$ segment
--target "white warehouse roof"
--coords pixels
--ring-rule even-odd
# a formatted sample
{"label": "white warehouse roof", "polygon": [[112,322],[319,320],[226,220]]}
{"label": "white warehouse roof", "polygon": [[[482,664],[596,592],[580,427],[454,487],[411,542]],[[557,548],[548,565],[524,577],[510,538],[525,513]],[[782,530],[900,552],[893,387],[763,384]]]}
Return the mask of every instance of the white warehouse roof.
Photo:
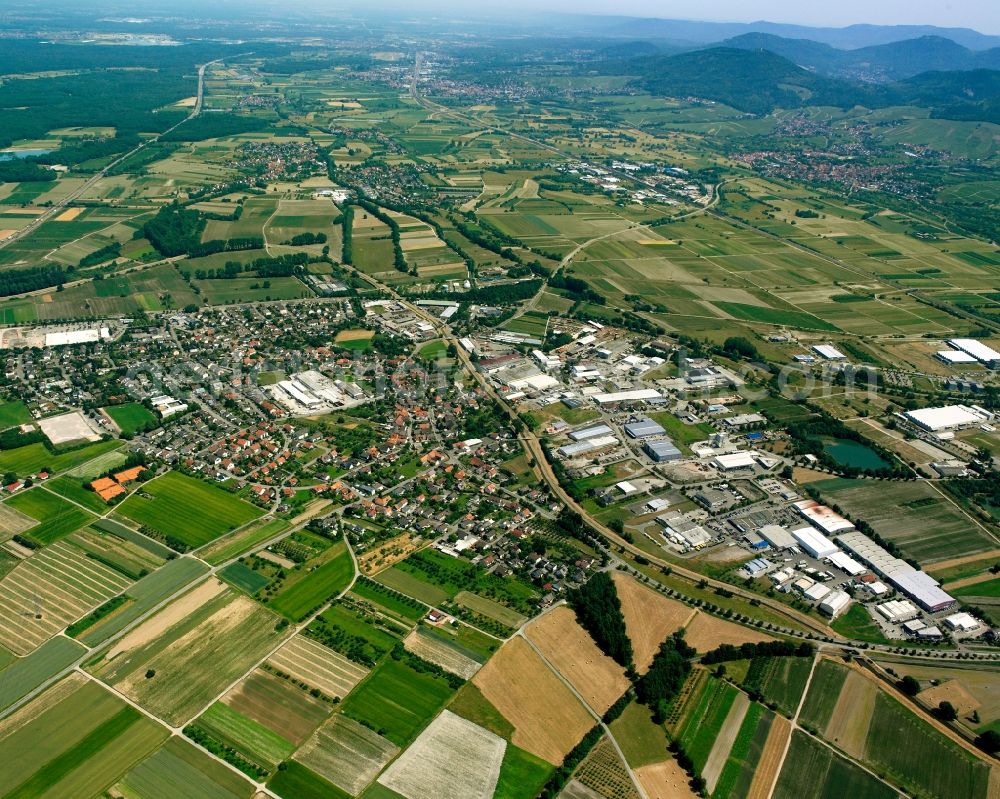
{"label": "white warehouse roof", "polygon": [[797,544],[786,528],[776,524],[770,524],[762,527],[757,531],[770,545],[778,549],[789,548]]}
{"label": "white warehouse roof", "polygon": [[914,423],[928,431],[937,431],[976,425],[989,420],[990,415],[964,405],[951,405],[942,407],[919,409],[905,412],[905,417]]}
{"label": "white warehouse roof", "polygon": [[851,598],[846,592],[838,589],[830,592],[823,600],[819,606],[820,611],[834,617],[838,615],[850,604]]}
{"label": "white warehouse roof", "polygon": [[714,458],[714,462],[716,466],[725,470],[752,467],[755,463],[754,453],[750,452],[738,452],[720,455]]}
{"label": "white warehouse roof", "polygon": [[573,431],[569,433],[569,437],[575,441],[580,441],[596,437],[605,436],[613,434],[613,430],[608,426],[604,424],[600,424]]}
{"label": "white warehouse roof", "polygon": [[841,360],[846,359],[846,355],[831,345],[815,345],[811,348],[818,354],[828,360]]}
{"label": "white warehouse roof", "polygon": [[836,545],[821,533],[811,527],[805,527],[791,531],[791,535],[799,544],[804,549],[812,556],[819,559],[829,557],[838,551]]}
{"label": "white warehouse roof", "polygon": [[977,359],[985,363],[991,363],[995,361],[1000,361],[1000,353],[976,339],[962,338],[958,339],[949,339],[947,343],[954,348],[965,352]]}
{"label": "white warehouse roof", "polygon": [[642,401],[662,399],[662,394],[658,390],[652,389],[637,389],[611,393],[594,394],[594,399],[601,404],[607,404],[619,402]]}
{"label": "white warehouse roof", "polygon": [[793,504],[799,513],[816,527],[828,534],[854,529],[854,525],[832,509],[813,500],[803,500]]}
{"label": "white warehouse roof", "polygon": [[864,566],[843,552],[837,551],[829,556],[829,559],[832,564],[852,577],[859,576],[867,571]]}

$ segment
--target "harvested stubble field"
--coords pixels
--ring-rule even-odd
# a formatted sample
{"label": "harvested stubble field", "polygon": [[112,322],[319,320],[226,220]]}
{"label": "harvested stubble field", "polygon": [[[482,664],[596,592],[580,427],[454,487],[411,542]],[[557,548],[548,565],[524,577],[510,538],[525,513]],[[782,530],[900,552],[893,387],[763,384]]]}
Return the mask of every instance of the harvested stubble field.
{"label": "harvested stubble field", "polygon": [[404,647],[415,655],[439,666],[449,673],[459,676],[466,680],[471,679],[480,668],[481,664],[450,646],[445,641],[424,633],[418,628],[411,632],[404,640]]}
{"label": "harvested stubble field", "polygon": [[775,716],[765,742],[762,748],[756,769],[753,773],[746,799],[768,799],[780,770],[786,749],[792,730],[791,722],[782,716]]}
{"label": "harvested stubble field", "polygon": [[506,643],[472,680],[485,697],[514,728],[511,742],[553,764],[560,764],[563,758],[593,725],[593,718],[562,682],[548,668],[527,642],[517,636]]}
{"label": "harvested stubble field", "polygon": [[285,673],[321,691],[328,696],[344,698],[368,673],[368,669],[353,662],[338,653],[319,643],[301,635],[295,635],[267,660],[268,665]]}
{"label": "harvested stubble field", "polygon": [[673,758],[658,763],[641,767],[635,770],[636,777],[642,786],[648,799],[693,799],[697,796],[689,786],[690,779]]}
{"label": "harvested stubble field", "polygon": [[393,743],[352,719],[338,714],[316,731],[293,757],[297,760],[338,787],[355,796],[359,794],[400,751]]}
{"label": "harvested stubble field", "polygon": [[625,676],[624,669],[601,651],[590,636],[578,623],[572,610],[564,606],[545,614],[526,627],[525,634],[538,649],[546,660],[564,677],[600,716],[629,688],[629,681]]}
{"label": "harvested stubble field", "polygon": [[723,643],[739,646],[744,643],[756,643],[775,640],[770,636],[751,629],[707,614],[699,610],[694,617],[685,628],[685,639],[688,644],[700,652],[706,652],[716,648]]}
{"label": "harvested stubble field", "polygon": [[163,609],[88,662],[87,668],[130,698],[171,723],[179,725],[190,719],[280,640],[282,634],[276,630],[279,617],[216,580],[212,578]]}
{"label": "harvested stubble field", "polygon": [[644,586],[632,577],[616,571],[613,578],[621,605],[628,635],[633,647],[635,664],[638,671],[643,672],[651,665],[653,658],[664,640],[679,629],[686,626],[693,618],[697,611]]}
{"label": "harvested stubble field", "polygon": [[379,779],[380,783],[409,799],[424,799],[431,796],[440,799],[492,799],[496,787],[507,743],[501,738],[471,722],[445,710],[425,729],[417,739],[386,771]]}
{"label": "harvested stubble field", "polygon": [[51,545],[20,564],[0,581],[0,602],[6,611],[0,615],[0,643],[18,654],[26,654],[67,626],[128,586],[131,582],[118,572],[90,557],[80,548],[66,541],[61,541]]}

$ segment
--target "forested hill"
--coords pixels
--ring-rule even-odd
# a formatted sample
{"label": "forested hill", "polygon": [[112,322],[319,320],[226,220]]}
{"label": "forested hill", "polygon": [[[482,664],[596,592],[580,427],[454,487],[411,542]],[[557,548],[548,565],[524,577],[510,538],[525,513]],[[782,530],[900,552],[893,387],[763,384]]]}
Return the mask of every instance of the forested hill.
{"label": "forested hill", "polygon": [[857,105],[874,108],[902,105],[916,105],[930,109],[933,117],[968,120],[1000,122],[1000,71],[982,70],[927,73],[889,84],[873,84],[825,76],[802,68],[783,56],[764,49],[710,48],[673,55],[653,56],[608,63],[607,69],[632,77],[632,85],[658,96],[697,97],[718,102],[749,113],[764,114],[776,109],[823,105],[849,108]]}

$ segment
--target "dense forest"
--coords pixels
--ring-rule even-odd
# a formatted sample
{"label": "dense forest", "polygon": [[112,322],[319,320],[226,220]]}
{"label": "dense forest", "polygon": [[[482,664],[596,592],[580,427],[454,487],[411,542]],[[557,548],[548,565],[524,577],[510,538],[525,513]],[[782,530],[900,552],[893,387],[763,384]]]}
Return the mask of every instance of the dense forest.
{"label": "dense forest", "polygon": [[631,668],[633,664],[633,651],[631,642],[627,634],[620,601],[613,580],[608,572],[599,572],[585,584],[569,594],[569,602],[582,626],[589,632],[602,651],[624,667]]}
{"label": "dense forest", "polygon": [[143,234],[162,255],[169,257],[186,254],[196,250],[201,244],[201,238],[206,222],[197,211],[186,209],[175,203],[160,209],[156,216],[144,225]]}
{"label": "dense forest", "polygon": [[23,269],[4,270],[0,271],[0,296],[10,296],[60,285],[66,281],[66,275],[62,267],[55,265],[48,265]]}

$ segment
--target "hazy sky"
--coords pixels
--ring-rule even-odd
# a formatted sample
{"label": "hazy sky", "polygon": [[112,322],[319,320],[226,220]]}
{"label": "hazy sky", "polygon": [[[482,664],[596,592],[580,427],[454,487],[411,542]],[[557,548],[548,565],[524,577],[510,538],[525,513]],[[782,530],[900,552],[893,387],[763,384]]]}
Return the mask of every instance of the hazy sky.
{"label": "hazy sky", "polygon": [[[744,22],[763,20],[811,25],[840,27],[856,23],[889,24],[932,24],[947,27],[971,27],[986,33],[1000,34],[1000,0],[819,0],[703,0],[697,3],[686,0],[505,0],[501,5],[506,8],[644,16],[668,18]],[[463,7],[498,8],[495,4],[472,0]]]}

